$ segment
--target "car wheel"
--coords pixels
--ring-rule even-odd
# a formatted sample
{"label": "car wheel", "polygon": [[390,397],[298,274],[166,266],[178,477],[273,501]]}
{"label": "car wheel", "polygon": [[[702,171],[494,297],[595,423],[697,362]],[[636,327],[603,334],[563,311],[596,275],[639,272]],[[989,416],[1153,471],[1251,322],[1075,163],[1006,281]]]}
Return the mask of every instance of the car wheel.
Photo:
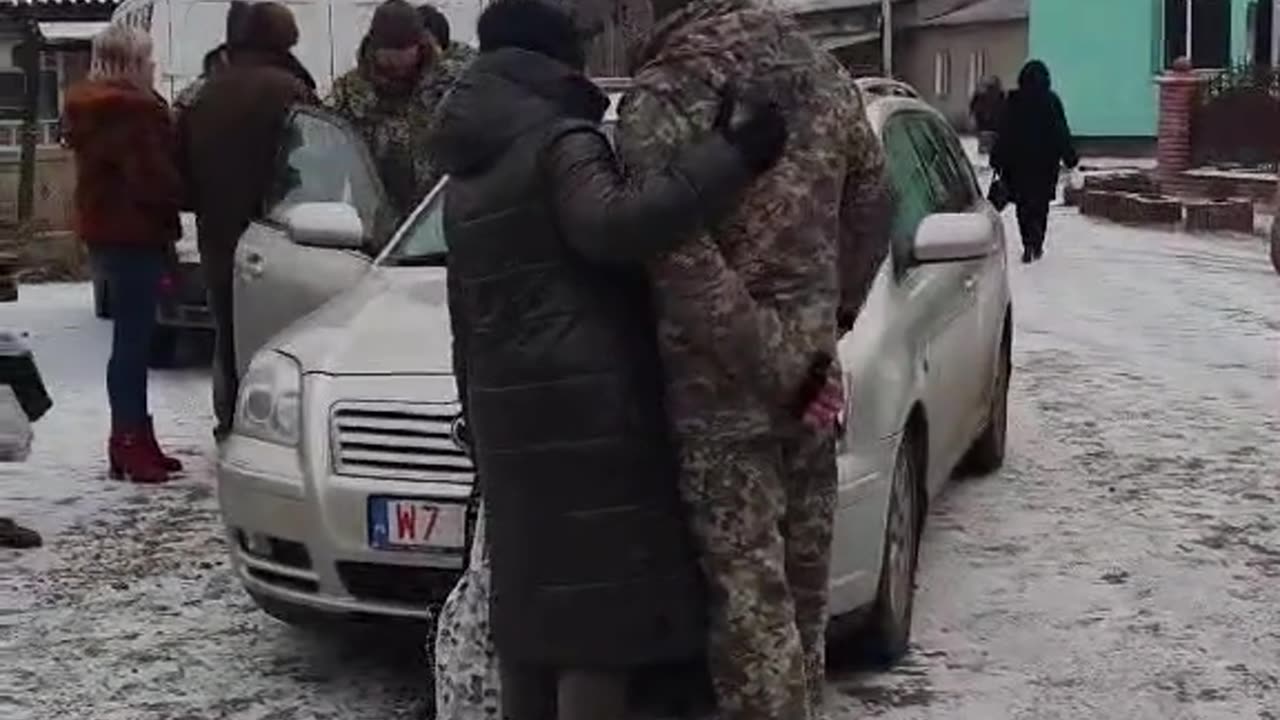
{"label": "car wheel", "polygon": [[1271,260],[1276,271],[1280,274],[1280,225],[1273,225],[1270,240],[1270,250]]}
{"label": "car wheel", "polygon": [[914,604],[915,583],[923,506],[916,441],[908,434],[899,448],[893,472],[880,575],[876,598],[862,634],[861,647],[868,660],[882,666],[892,665],[908,652]]}
{"label": "car wheel", "polygon": [[988,413],[988,424],[971,449],[964,465],[967,470],[977,475],[986,475],[999,470],[1004,464],[1006,455],[1008,420],[1008,396],[1012,369],[1010,344],[1005,340],[1001,348],[999,361],[996,365],[996,376],[993,383],[993,390]]}
{"label": "car wheel", "polygon": [[155,327],[152,339],[150,351],[150,366],[154,368],[166,368],[173,367],[176,361],[179,336],[178,328],[162,327]]}
{"label": "car wheel", "polygon": [[100,319],[109,319],[111,316],[110,301],[105,280],[101,280],[95,279],[93,283],[93,299],[95,316]]}

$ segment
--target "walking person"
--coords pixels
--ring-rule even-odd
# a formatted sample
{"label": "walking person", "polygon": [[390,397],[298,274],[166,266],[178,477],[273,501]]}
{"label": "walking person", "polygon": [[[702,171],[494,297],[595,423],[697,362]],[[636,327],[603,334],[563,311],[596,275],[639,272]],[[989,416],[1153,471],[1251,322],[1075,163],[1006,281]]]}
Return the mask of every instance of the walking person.
{"label": "walking person", "polygon": [[1061,166],[1074,169],[1079,161],[1062,103],[1052,88],[1050,71],[1042,61],[1032,60],[1020,72],[1018,89],[1009,94],[999,134],[992,155],[992,166],[1008,187],[1012,201],[1016,204],[1018,221],[1023,246],[1022,263],[1031,263],[1043,257],[1050,203],[1056,198]]}
{"label": "walking person", "polygon": [[163,483],[182,468],[180,461],[164,455],[157,443],[148,406],[148,362],[162,277],[174,260],[174,244],[182,234],[178,217],[184,191],[176,163],[176,137],[168,106],[150,87],[154,71],[149,37],[140,30],[114,25],[93,38],[90,78],[69,90],[64,112],[65,134],[76,160],[75,223],[77,233],[87,245],[98,275],[106,280],[113,317],[112,351],[107,370],[107,386],[112,422],[108,451],[110,476],[142,483]]}
{"label": "walking person", "polygon": [[243,37],[231,43],[229,64],[209,78],[191,105],[180,117],[180,159],[188,185],[188,199],[197,216],[198,244],[216,330],[213,382],[214,407],[217,422],[214,435],[221,439],[231,430],[238,391],[237,359],[234,345],[233,260],[238,241],[252,219],[259,216],[275,175],[281,132],[289,109],[296,104],[318,104],[305,73],[291,51],[298,41],[298,30],[292,14],[284,5],[272,2],[253,3],[244,18]]}
{"label": "walking person", "polygon": [[378,7],[360,47],[357,67],[337,80],[328,101],[330,107],[354,126],[367,144],[398,219],[405,219],[440,180],[427,148],[439,94],[433,87],[433,69],[439,61],[440,49],[424,27],[416,9],[404,0],[387,0]]}
{"label": "walking person", "polygon": [[[626,717],[630,671],[652,664],[698,657],[705,643],[705,607],[700,576],[677,490],[677,467],[663,406],[663,379],[643,262],[716,224],[732,210],[747,187],[779,157],[787,137],[782,118],[769,108],[758,109],[721,102],[716,121],[674,154],[667,164],[641,176],[623,177],[600,124],[609,100],[584,74],[585,48],[570,15],[541,0],[500,0],[487,8],[478,22],[481,51],[441,108],[433,150],[450,178],[444,220],[449,250],[449,300],[453,329],[455,372],[471,434],[485,508],[472,566],[441,614],[436,646],[439,716],[457,720],[498,716],[512,720],[621,720]],[[494,646],[487,647],[484,623],[491,623]],[[493,692],[495,656],[502,691]]]}
{"label": "walking person", "polygon": [[971,100],[970,113],[979,136],[979,152],[989,154],[993,148],[1004,112],[1005,93],[999,76],[991,76],[983,81]]}
{"label": "walking person", "polygon": [[839,374],[834,359],[839,329],[852,325],[887,251],[887,212],[883,157],[852,80],[833,58],[815,47],[790,20],[749,0],[653,0],[655,24],[636,56],[634,88],[619,109],[618,148],[626,169],[640,171],[667,163],[682,145],[710,126],[718,98],[727,94],[776,100],[793,133],[781,162],[751,187],[739,209],[704,236],[670,253],[652,267],[669,409],[681,454],[681,489],[710,590],[709,664],[720,716],[729,720],[802,720],[820,717],[824,693],[828,579],[837,485],[834,433],[807,428],[801,416],[812,377]]}

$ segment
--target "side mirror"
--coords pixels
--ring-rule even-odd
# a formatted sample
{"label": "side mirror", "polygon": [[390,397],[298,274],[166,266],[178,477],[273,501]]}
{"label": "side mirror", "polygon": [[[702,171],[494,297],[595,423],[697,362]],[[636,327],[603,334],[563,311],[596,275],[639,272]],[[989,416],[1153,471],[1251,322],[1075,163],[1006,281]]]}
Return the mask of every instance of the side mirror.
{"label": "side mirror", "polygon": [[336,249],[361,250],[365,243],[363,222],[355,208],[349,204],[338,202],[298,203],[284,211],[281,218],[287,234],[298,245]]}
{"label": "side mirror", "polygon": [[914,238],[913,255],[916,262],[923,264],[954,262],[979,259],[990,255],[997,251],[996,230],[990,217],[982,213],[940,213],[927,216],[919,225]]}

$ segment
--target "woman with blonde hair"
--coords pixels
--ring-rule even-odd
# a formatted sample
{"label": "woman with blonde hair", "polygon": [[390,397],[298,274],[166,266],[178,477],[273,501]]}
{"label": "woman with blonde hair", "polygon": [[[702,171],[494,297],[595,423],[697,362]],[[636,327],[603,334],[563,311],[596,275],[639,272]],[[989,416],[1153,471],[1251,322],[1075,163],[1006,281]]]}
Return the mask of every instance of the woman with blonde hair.
{"label": "woman with blonde hair", "polygon": [[147,387],[148,359],[162,279],[173,257],[173,244],[181,235],[179,212],[182,201],[182,185],[176,162],[176,137],[168,106],[152,89],[154,67],[150,37],[136,29],[114,24],[93,39],[90,77],[68,91],[64,112],[64,136],[76,155],[75,230],[88,247],[96,272],[106,281],[114,323],[112,350],[107,370],[107,387],[112,419],[108,456],[111,476],[142,483],[163,483],[182,468],[178,461],[163,454],[156,440],[148,407]]}

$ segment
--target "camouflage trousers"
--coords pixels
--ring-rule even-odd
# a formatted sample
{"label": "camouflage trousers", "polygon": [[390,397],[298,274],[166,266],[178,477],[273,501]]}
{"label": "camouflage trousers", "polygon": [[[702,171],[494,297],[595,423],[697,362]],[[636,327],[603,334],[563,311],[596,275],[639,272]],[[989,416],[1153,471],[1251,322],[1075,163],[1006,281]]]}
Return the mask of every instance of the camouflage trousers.
{"label": "camouflage trousers", "polygon": [[745,439],[682,439],[681,489],[709,585],[710,609],[709,664],[721,719],[728,720],[807,720],[821,718],[825,687],[825,638],[829,572],[837,483],[833,440],[797,430],[792,436]]}

